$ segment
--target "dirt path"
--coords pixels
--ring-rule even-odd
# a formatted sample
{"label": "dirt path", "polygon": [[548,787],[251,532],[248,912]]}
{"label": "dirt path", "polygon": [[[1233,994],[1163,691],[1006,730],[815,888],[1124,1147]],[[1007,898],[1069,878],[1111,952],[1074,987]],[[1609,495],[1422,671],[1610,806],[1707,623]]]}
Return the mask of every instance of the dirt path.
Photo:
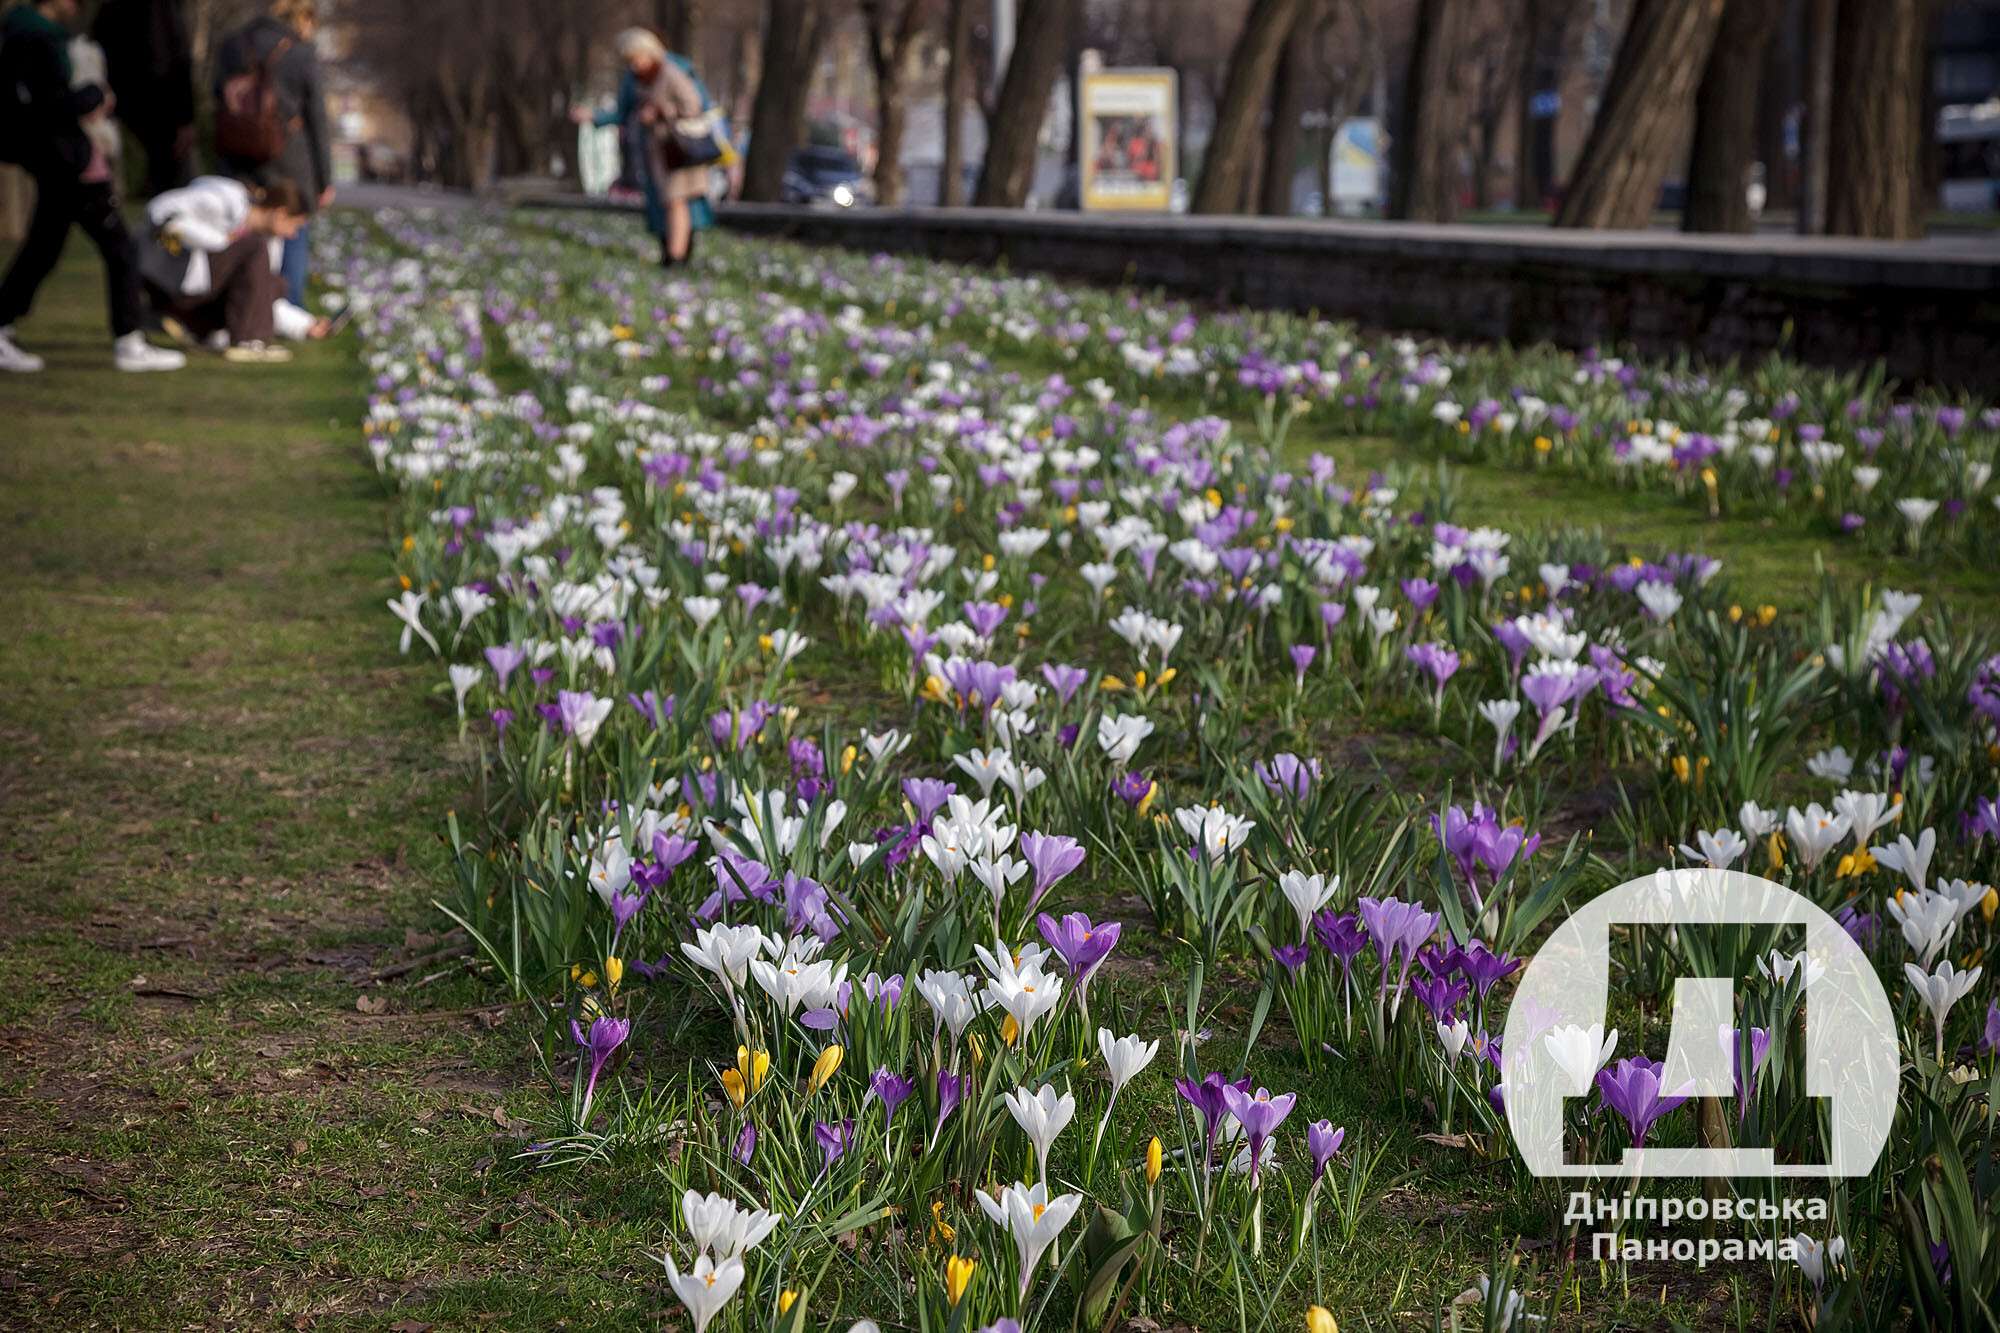
{"label": "dirt path", "polygon": [[539,1182],[512,1159],[535,1101],[525,1022],[489,1006],[495,994],[446,954],[377,985],[377,974],[441,950],[429,902],[446,868],[435,834],[460,782],[444,703],[424,696],[432,674],[398,663],[386,614],[384,507],[356,440],[363,391],[350,348],[320,348],[294,366],[267,370],[204,362],[181,376],[117,377],[108,369],[95,258],[78,246],[21,335],[52,362],[48,375],[0,385],[0,743],[0,1326],[48,1326],[54,1319],[120,1327],[549,1326],[659,1308],[635,1236],[606,1245],[604,1202],[532,1194]]}

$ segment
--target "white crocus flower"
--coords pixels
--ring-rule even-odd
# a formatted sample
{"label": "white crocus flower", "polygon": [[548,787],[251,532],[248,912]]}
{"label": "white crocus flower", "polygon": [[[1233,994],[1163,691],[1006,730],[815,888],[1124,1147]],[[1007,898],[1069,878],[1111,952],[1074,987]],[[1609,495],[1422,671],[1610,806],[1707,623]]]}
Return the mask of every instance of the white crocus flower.
{"label": "white crocus flower", "polygon": [[1808,871],[1814,869],[1847,835],[1850,823],[1846,816],[1830,813],[1815,802],[1802,811],[1794,807],[1787,814],[1786,829],[1790,842]]}
{"label": "white crocus flower", "polygon": [[1176,821],[1187,836],[1195,841],[1204,856],[1211,861],[1219,861],[1240,848],[1256,824],[1217,807],[1181,807],[1174,812]]}
{"label": "white crocus flower", "polygon": [[1477,708],[1481,717],[1493,727],[1496,733],[1493,756],[1493,766],[1496,773],[1500,771],[1504,761],[1507,741],[1522,709],[1521,701],[1506,698],[1482,701]]}
{"label": "white crocus flower", "polygon": [[1595,1023],[1586,1028],[1571,1024],[1555,1027],[1542,1036],[1544,1049],[1570,1079],[1570,1096],[1583,1096],[1588,1092],[1597,1073],[1611,1057],[1619,1034],[1615,1028],[1606,1034],[1601,1023]]}
{"label": "white crocus flower", "polygon": [[1788,984],[1795,975],[1800,976],[1804,985],[1809,989],[1823,977],[1826,971],[1824,962],[1811,956],[1803,950],[1790,954],[1774,949],[1767,955],[1759,958],[1757,964],[1760,974],[1780,985]]}
{"label": "white crocus flower", "polygon": [[484,673],[478,665],[452,664],[447,669],[454,694],[457,714],[462,721],[466,715],[466,698],[471,689],[478,684]]}
{"label": "white crocus flower", "polygon": [[1704,860],[1712,869],[1727,870],[1748,848],[1747,840],[1734,829],[1724,828],[1713,831],[1697,831],[1695,845],[1681,844],[1680,852],[1692,860]]}
{"label": "white crocus flower", "polygon": [[427,599],[423,593],[407,589],[387,603],[388,608],[404,626],[399,642],[399,652],[406,654],[409,650],[413,636],[420,637],[435,653],[441,651],[436,640],[421,621],[421,613]]}
{"label": "white crocus flower", "polygon": [[1836,1234],[1823,1244],[1815,1238],[1802,1233],[1792,1237],[1794,1259],[1804,1276],[1817,1292],[1824,1287],[1829,1271],[1838,1272],[1844,1261],[1847,1246],[1843,1237]]}
{"label": "white crocus flower", "polygon": [[670,1253],[662,1257],[674,1292],[689,1310],[694,1320],[695,1333],[704,1333],[708,1325],[736,1294],[745,1277],[745,1265],[740,1257],[727,1258],[718,1264],[706,1253],[698,1255],[690,1271],[684,1274],[679,1271]]}
{"label": "white crocus flower", "polygon": [[1049,1084],[1035,1091],[1019,1088],[1002,1096],[1011,1115],[1035,1147],[1038,1165],[1038,1178],[1045,1181],[1048,1176],[1048,1155],[1054,1141],[1073,1119],[1076,1106],[1075,1097],[1067,1092],[1060,1094]]}
{"label": "white crocus flower", "polygon": [[1122,715],[1108,711],[1098,719],[1098,743],[1113,765],[1121,770],[1128,766],[1140,744],[1154,732],[1154,726],[1148,718],[1138,714]]}
{"label": "white crocus flower", "polygon": [[681,944],[682,952],[699,966],[713,973],[729,987],[739,990],[745,984],[750,962],[766,951],[767,939],[755,926],[721,924],[696,931],[696,941]]}
{"label": "white crocus flower", "polygon": [[1329,878],[1322,874],[1306,875],[1295,870],[1286,872],[1279,877],[1279,889],[1298,917],[1300,941],[1305,941],[1308,936],[1313,915],[1338,892],[1341,882],[1338,874]]}
{"label": "white crocus flower", "polygon": [[1944,894],[1918,889],[1896,895],[1886,902],[1887,911],[1897,921],[1907,945],[1917,957],[1921,967],[1929,968],[1954,934],[1960,919],[1957,900]]}
{"label": "white crocus flower", "polygon": [[700,1194],[690,1188],[683,1195],[683,1222],[699,1250],[724,1260],[738,1258],[770,1235],[782,1221],[782,1216],[763,1209],[748,1209],[719,1193]]}
{"label": "white crocus flower", "polygon": [[987,1007],[987,1001],[980,991],[976,978],[961,973],[944,970],[929,970],[916,979],[917,990],[934,1013],[934,1040],[940,1030],[949,1030],[954,1046],[958,1043],[970,1021]]}
{"label": "white crocus flower", "polygon": [[982,1191],[974,1193],[979,1205],[992,1222],[1009,1233],[1016,1243],[1020,1269],[1019,1288],[1024,1297],[1042,1257],[1074,1216],[1084,1199],[1080,1194],[1067,1194],[1050,1199],[1045,1180],[1030,1188],[1012,1184],[1005,1187],[997,1200]]}
{"label": "white crocus flower", "polygon": [[1928,887],[1928,871],[1936,845],[1936,834],[1933,828],[1924,828],[1915,842],[1906,834],[1900,835],[1894,844],[1870,848],[1870,853],[1882,867],[1907,876],[1915,888],[1923,890]]}
{"label": "white crocus flower", "polygon": [[1950,1011],[1977,983],[1983,973],[1983,967],[1975,967],[1961,973],[1947,960],[1939,964],[1936,971],[1928,974],[1913,964],[1904,964],[1904,970],[1915,992],[1932,1015],[1935,1029],[1935,1053],[1939,1064],[1943,1063],[1943,1034]]}
{"label": "white crocus flower", "polygon": [[1149,1043],[1135,1034],[1115,1038],[1109,1029],[1100,1028],[1097,1035],[1099,1049],[1105,1061],[1114,1099],[1128,1083],[1148,1066],[1158,1054],[1160,1043],[1157,1039]]}
{"label": "white crocus flower", "polygon": [[1806,767],[1810,774],[1821,779],[1844,783],[1851,777],[1855,761],[1844,746],[1837,745],[1808,757]]}
{"label": "white crocus flower", "polygon": [[1850,789],[1837,794],[1832,804],[1833,811],[1847,817],[1851,826],[1851,834],[1857,848],[1864,847],[1876,831],[1897,820],[1902,812],[1901,803],[1885,793],[1862,792]]}

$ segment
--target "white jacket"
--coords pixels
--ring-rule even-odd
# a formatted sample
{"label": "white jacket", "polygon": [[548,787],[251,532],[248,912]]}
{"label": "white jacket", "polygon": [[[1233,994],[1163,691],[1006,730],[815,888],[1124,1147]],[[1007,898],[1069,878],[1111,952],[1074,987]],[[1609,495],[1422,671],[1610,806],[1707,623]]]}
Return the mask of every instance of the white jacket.
{"label": "white jacket", "polygon": [[157,195],[148,205],[148,218],[155,228],[178,241],[189,253],[189,264],[181,287],[184,295],[207,295],[212,285],[207,255],[227,248],[248,223],[251,205],[248,189],[236,180],[206,175],[179,189]]}

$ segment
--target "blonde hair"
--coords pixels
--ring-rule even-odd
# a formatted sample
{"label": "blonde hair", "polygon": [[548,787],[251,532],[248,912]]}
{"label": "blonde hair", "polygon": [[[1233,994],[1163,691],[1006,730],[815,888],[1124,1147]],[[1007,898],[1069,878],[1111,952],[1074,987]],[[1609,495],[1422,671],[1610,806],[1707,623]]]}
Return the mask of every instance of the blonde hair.
{"label": "blonde hair", "polygon": [[632,27],[621,32],[615,41],[618,58],[628,62],[639,56],[648,56],[656,61],[665,60],[666,47],[659,37],[649,30],[639,27]]}
{"label": "blonde hair", "polygon": [[270,15],[295,27],[304,24],[318,24],[318,7],[317,0],[271,0]]}

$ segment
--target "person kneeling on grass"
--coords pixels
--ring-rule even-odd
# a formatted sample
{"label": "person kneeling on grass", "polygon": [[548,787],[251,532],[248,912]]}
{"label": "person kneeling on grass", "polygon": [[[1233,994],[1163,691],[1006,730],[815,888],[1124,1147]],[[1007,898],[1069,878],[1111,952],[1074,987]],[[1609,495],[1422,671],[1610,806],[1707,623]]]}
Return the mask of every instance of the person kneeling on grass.
{"label": "person kneeling on grass", "polygon": [[33,179],[37,199],[28,232],[0,284],[0,372],[41,372],[44,361],[13,342],[14,322],[27,315],[41,286],[55,268],[72,226],[81,227],[100,251],[105,268],[116,367],[123,371],[172,371],[186,363],[181,353],[149,346],[139,328],[141,295],[133,260],[133,244],[117,208],[109,162],[86,128],[107,116],[111,108],[102,90],[94,85],[74,90],[69,41],[80,15],[80,0],[40,0],[9,9],[0,21],[0,160],[18,163]]}
{"label": "person kneeling on grass", "polygon": [[308,219],[298,188],[286,180],[256,187],[222,177],[202,177],[186,187],[157,195],[147,207],[150,230],[140,239],[140,271],[153,309],[166,333],[187,342],[202,341],[237,363],[287,362],[292,354],[275,341],[280,334],[297,338],[323,337],[329,325],[283,299],[284,280],[272,263],[275,246],[297,235]]}

